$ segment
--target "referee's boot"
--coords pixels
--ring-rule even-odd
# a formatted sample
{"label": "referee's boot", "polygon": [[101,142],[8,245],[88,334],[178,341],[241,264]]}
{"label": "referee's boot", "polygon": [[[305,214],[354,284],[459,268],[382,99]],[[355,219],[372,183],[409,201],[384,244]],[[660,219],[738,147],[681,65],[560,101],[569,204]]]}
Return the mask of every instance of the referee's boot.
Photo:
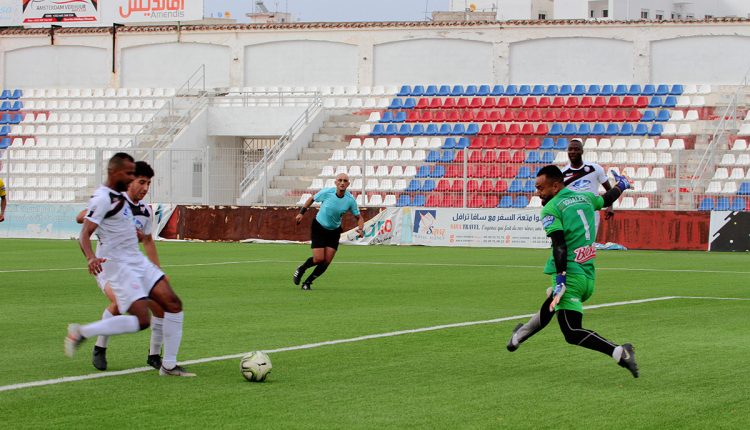
{"label": "referee's boot", "polygon": [[299,285],[302,277],[304,274],[305,270],[302,266],[298,266],[300,267],[297,267],[293,275],[293,282],[295,285]]}
{"label": "referee's boot", "polygon": [[635,360],[635,353],[632,344],[626,343],[622,345],[623,350],[622,355],[618,364],[623,367],[630,371],[634,378],[639,378],[639,370],[637,364]]}
{"label": "referee's boot", "polygon": [[303,290],[311,290],[312,288],[312,284],[313,283],[305,281],[307,282],[303,282],[301,288]]}

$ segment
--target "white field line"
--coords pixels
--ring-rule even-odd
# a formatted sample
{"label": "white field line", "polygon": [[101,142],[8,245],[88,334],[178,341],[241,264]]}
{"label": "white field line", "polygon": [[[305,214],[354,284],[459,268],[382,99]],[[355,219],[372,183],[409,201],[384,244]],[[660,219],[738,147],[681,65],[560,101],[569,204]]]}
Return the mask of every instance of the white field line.
{"label": "white field line", "polygon": [[[335,264],[374,265],[402,266],[435,267],[500,268],[531,269],[542,270],[543,266],[531,265],[478,264],[450,263],[428,263],[406,262],[385,262],[363,261],[343,261],[337,260]],[[623,271],[646,272],[673,273],[696,273],[719,274],[743,274],[750,275],[750,271],[714,270],[686,269],[629,268],[619,267],[598,267],[596,271]],[[162,268],[194,267],[251,264],[298,264],[301,260],[244,260],[240,261],[235,261],[163,265]],[[33,273],[67,271],[82,271],[88,269],[82,266],[80,267],[37,269],[18,269],[0,270],[0,274],[5,273]]]}
{"label": "white field line", "polygon": [[[447,324],[414,329],[367,335],[351,338],[334,340],[266,350],[263,350],[268,353],[275,353],[311,349],[326,346],[357,342],[368,340],[454,328],[497,323],[529,318],[534,314],[524,314],[493,319]],[[141,367],[124,370],[104,372],[23,383],[0,386],[0,392],[79,381],[154,371],[152,367]],[[671,296],[606,303],[595,305],[585,306],[584,309],[595,309],[608,307],[629,305],[676,299],[723,300],[733,300],[748,301],[750,298],[700,297]],[[189,365],[241,358],[246,352],[241,353],[184,361],[179,364]]]}

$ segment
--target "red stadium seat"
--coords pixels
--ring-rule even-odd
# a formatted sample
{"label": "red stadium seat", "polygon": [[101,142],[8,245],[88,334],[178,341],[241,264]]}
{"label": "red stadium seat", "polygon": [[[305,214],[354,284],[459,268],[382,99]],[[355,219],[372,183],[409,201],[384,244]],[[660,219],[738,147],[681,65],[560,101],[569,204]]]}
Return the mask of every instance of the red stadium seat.
{"label": "red stadium seat", "polygon": [[524,103],[524,107],[529,108],[533,108],[537,106],[538,104],[536,97],[527,97]]}
{"label": "red stadium seat", "polygon": [[483,206],[484,202],[484,200],[482,196],[478,194],[471,194],[469,198],[468,204],[467,206],[471,208],[479,208]]}
{"label": "red stadium seat", "polygon": [[467,108],[468,106],[468,99],[464,97],[462,97],[458,99],[456,103],[456,108],[463,109]]}
{"label": "red stadium seat", "polygon": [[620,109],[613,111],[612,120],[615,122],[623,122],[627,121],[627,115],[625,110]]}
{"label": "red stadium seat", "polygon": [[518,137],[514,139],[511,145],[511,149],[524,149],[526,145],[526,140],[522,137]]}
{"label": "red stadium seat", "polygon": [[528,113],[527,115],[528,110],[521,110],[515,113],[515,121],[523,122],[528,121]]}
{"label": "red stadium seat", "polygon": [[441,107],[444,109],[453,109],[456,107],[456,103],[454,98],[447,98],[443,100],[443,103]]}
{"label": "red stadium seat", "polygon": [[415,107],[417,109],[425,109],[429,108],[430,100],[429,98],[419,98]]}
{"label": "red stadium seat", "polygon": [[635,103],[635,107],[640,108],[644,108],[648,106],[649,102],[649,100],[647,96],[640,96],[636,99]]}
{"label": "red stadium seat", "polygon": [[525,135],[533,135],[535,131],[534,130],[534,125],[529,123],[527,123],[522,126],[520,134]]}
{"label": "red stadium seat", "polygon": [[635,106],[635,102],[632,96],[624,96],[622,99],[620,106],[623,107],[633,107]]}
{"label": "red stadium seat", "polygon": [[557,114],[557,122],[570,122],[571,120],[571,116],[568,110],[562,109],[564,110],[560,110]]}
{"label": "red stadium seat", "polygon": [[446,111],[442,110],[432,111],[432,122],[437,122],[441,123],[446,122]]}
{"label": "red stadium seat", "polygon": [[512,98],[509,106],[513,108],[519,108],[523,107],[523,101],[522,97],[517,96]]}
{"label": "red stadium seat", "polygon": [[586,120],[583,111],[579,109],[575,109],[577,110],[574,110],[572,115],[571,117],[571,121],[576,122],[582,122]]}
{"label": "red stadium seat", "polygon": [[498,122],[501,120],[503,111],[499,110],[492,110],[488,112],[487,121],[490,122]]}
{"label": "red stadium seat", "polygon": [[607,101],[606,107],[607,106],[608,107],[614,108],[622,106],[621,105],[621,101],[619,97],[617,96],[611,96]]}
{"label": "red stadium seat", "polygon": [[[537,149],[541,146],[541,142],[538,138],[534,137],[535,138],[530,138],[526,143],[526,148],[529,149]],[[546,128],[546,124],[540,124],[537,126],[537,130],[540,127],[545,126]],[[544,133],[545,135],[548,133]],[[538,131],[537,134],[539,135]]]}
{"label": "red stadium seat", "polygon": [[541,110],[537,109],[532,109],[528,111],[528,121],[533,122],[540,122],[542,121],[542,117]]}
{"label": "red stadium seat", "polygon": [[474,122],[476,121],[474,113],[474,111],[469,109],[462,112],[460,116],[460,121],[463,122]]}
{"label": "red stadium seat", "polygon": [[487,193],[492,192],[494,188],[494,184],[492,180],[484,179],[481,183],[478,189],[478,191]]}
{"label": "red stadium seat", "polygon": [[487,116],[487,111],[483,109],[482,109],[475,111],[475,121],[478,122],[486,122],[488,121]]}
{"label": "red stadium seat", "polygon": [[487,137],[483,144],[483,148],[486,149],[497,149],[499,146],[498,139],[495,137]]}
{"label": "red stadium seat", "polygon": [[578,97],[572,96],[571,97],[567,97],[565,102],[565,106],[569,108],[574,108],[579,107],[579,101]]}
{"label": "red stadium seat", "polygon": [[549,97],[540,97],[538,103],[537,102],[537,107],[542,108],[546,108],[550,107],[551,103]]}
{"label": "red stadium seat", "polygon": [[525,161],[526,155],[524,151],[515,151],[512,156],[511,159],[511,163],[522,163]]}
{"label": "red stadium seat", "polygon": [[587,122],[597,122],[598,120],[598,115],[597,111],[592,109],[589,109],[585,111],[584,120]]}
{"label": "red stadium seat", "polygon": [[509,107],[509,99],[506,97],[499,97],[497,100],[497,107],[500,108],[504,108]]}
{"label": "red stadium seat", "polygon": [[598,108],[603,108],[607,106],[607,99],[603,96],[596,96],[594,99],[592,106]]}
{"label": "red stadium seat", "polygon": [[483,104],[483,100],[482,97],[475,97],[470,100],[469,104],[469,108],[474,109],[482,108]]}
{"label": "red stadium seat", "polygon": [[464,179],[457,179],[453,181],[451,185],[450,192],[454,193],[463,192],[464,183]]}
{"label": "red stadium seat", "polygon": [[600,111],[597,116],[597,120],[601,122],[610,122],[612,119],[612,111],[608,109],[603,109],[605,110]]}
{"label": "red stadium seat", "polygon": [[484,205],[481,207],[488,208],[493,208],[498,206],[499,202],[499,197],[496,195],[487,195],[485,199]]}
{"label": "red stadium seat", "polygon": [[478,131],[479,136],[480,135],[489,135],[493,134],[493,129],[492,124],[488,123],[486,123],[481,126],[479,133]]}
{"label": "red stadium seat", "polygon": [[497,164],[493,164],[485,171],[484,178],[497,178],[500,176],[501,172],[501,166]]}
{"label": "red stadium seat", "polygon": [[469,157],[468,162],[471,163],[478,163],[482,161],[482,155],[481,150],[471,150],[469,153]]}
{"label": "red stadium seat", "polygon": [[497,105],[497,100],[493,97],[485,97],[483,101],[482,106],[483,108],[488,109],[495,108]]}
{"label": "red stadium seat", "polygon": [[506,109],[503,113],[502,117],[502,121],[507,122],[512,122],[515,120],[516,116],[514,110],[510,109]]}
{"label": "red stadium seat", "polygon": [[503,137],[499,139],[497,146],[498,149],[509,149],[512,143],[511,138],[507,137]]}
{"label": "red stadium seat", "polygon": [[498,179],[495,183],[494,191],[499,193],[506,192],[508,188],[508,185],[506,181],[502,179]]}
{"label": "red stadium seat", "polygon": [[557,118],[557,115],[555,110],[548,110],[546,111],[545,111],[542,117],[543,121],[548,122],[556,122]]}
{"label": "red stadium seat", "polygon": [[496,154],[494,150],[486,150],[482,158],[482,162],[485,163],[495,163],[496,161]]}
{"label": "red stadium seat", "polygon": [[499,123],[495,125],[493,132],[494,135],[503,135],[507,134],[507,131],[504,123]]}
{"label": "red stadium seat", "polygon": [[637,109],[633,109],[628,112],[627,121],[634,122],[638,122],[640,121],[642,117],[642,113]]}
{"label": "red stadium seat", "polygon": [[[460,151],[456,151],[456,153],[453,162],[454,163],[462,164],[464,161],[464,155],[465,151],[461,150]],[[448,176],[447,174],[446,172],[446,176]],[[463,172],[463,170],[460,171]],[[451,167],[453,166],[448,166]],[[450,176],[453,177],[455,176]]]}
{"label": "red stadium seat", "polygon": [[475,137],[471,139],[469,148],[474,149],[480,149],[484,146],[485,137]]}
{"label": "red stadium seat", "polygon": [[446,179],[440,179],[437,184],[435,190],[436,191],[440,192],[444,192],[449,191],[450,187],[450,182]]}
{"label": "red stadium seat", "polygon": [[593,101],[591,97],[589,96],[585,96],[580,99],[579,107],[584,108],[588,108],[593,106]]}
{"label": "red stadium seat", "polygon": [[478,191],[479,187],[479,183],[478,180],[472,179],[471,179],[467,181],[467,192],[474,192]]}
{"label": "red stadium seat", "polygon": [[504,167],[501,178],[513,178],[517,175],[518,169],[518,167],[513,165],[508,165]]}
{"label": "red stadium seat", "polygon": [[[407,113],[406,122],[415,122],[426,121],[422,119],[421,118],[420,111],[414,110],[409,110]],[[428,110],[421,112],[429,114],[430,112],[431,111]]]}
{"label": "red stadium seat", "polygon": [[442,199],[441,195],[437,193],[431,193],[427,195],[426,206],[429,207],[439,207],[441,203]]}
{"label": "red stadium seat", "polygon": [[559,96],[556,97],[555,96],[552,102],[551,107],[556,108],[560,108],[564,107],[565,103],[564,98]]}
{"label": "red stadium seat", "polygon": [[509,125],[509,126],[506,134],[511,135],[519,135],[521,131],[520,128],[519,124],[515,123],[513,123]]}
{"label": "red stadium seat", "polygon": [[460,118],[458,110],[453,109],[446,112],[446,122],[460,122]]}
{"label": "red stadium seat", "polygon": [[[445,177],[450,178],[457,178],[463,176],[463,166],[459,164],[451,164],[446,167]],[[461,157],[460,163],[464,162],[463,161],[463,151],[458,151],[454,160],[454,162],[459,162],[459,154]]]}
{"label": "red stadium seat", "polygon": [[429,108],[432,109],[441,109],[443,104],[443,103],[442,99],[435,97],[437,98],[432,98],[430,101]]}
{"label": "red stadium seat", "polygon": [[542,123],[538,124],[535,131],[534,132],[535,135],[543,136],[548,134],[549,132],[549,126],[545,123]]}
{"label": "red stadium seat", "polygon": [[508,151],[503,151],[505,150],[501,151],[497,154],[497,162],[500,163],[506,163],[510,162],[511,157],[510,156],[510,152]]}

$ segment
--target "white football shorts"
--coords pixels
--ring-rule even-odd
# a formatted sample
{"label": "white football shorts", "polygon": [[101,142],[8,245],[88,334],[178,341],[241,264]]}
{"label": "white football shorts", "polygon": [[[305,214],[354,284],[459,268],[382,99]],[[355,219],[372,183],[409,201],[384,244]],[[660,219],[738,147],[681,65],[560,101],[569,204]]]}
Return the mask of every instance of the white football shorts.
{"label": "white football shorts", "polygon": [[147,298],[151,290],[164,275],[163,271],[141,254],[140,258],[125,261],[109,259],[102,264],[103,270],[97,277],[97,282],[102,290],[108,281],[116,298],[117,305],[121,314],[125,314],[134,302],[143,298]]}

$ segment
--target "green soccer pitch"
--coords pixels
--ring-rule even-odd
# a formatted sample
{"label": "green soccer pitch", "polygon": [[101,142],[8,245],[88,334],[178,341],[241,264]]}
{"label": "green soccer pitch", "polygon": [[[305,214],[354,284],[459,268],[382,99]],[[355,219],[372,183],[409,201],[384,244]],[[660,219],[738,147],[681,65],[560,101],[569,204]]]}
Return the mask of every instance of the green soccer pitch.
{"label": "green soccer pitch", "polygon": [[[311,254],[306,245],[198,243],[157,243],[164,269],[184,303],[185,323],[180,359],[197,378],[167,378],[145,368],[150,331],[111,338],[108,350],[109,372],[97,372],[90,363],[93,341],[85,342],[73,360],[62,355],[67,323],[98,320],[106,302],[86,268],[76,241],[0,240],[0,321],[2,346],[0,373],[0,419],[2,428],[295,428],[338,429],[367,428],[747,428],[750,424],[748,356],[748,315],[750,308],[750,256],[739,253],[609,251],[599,252],[596,292],[587,305],[616,305],[587,309],[583,325],[618,343],[633,342],[642,374],[638,380],[605,355],[566,344],[555,321],[512,354],[504,348],[513,327],[540,307],[549,279],[540,272],[549,250],[342,246],[331,268],[306,292],[291,284],[292,271]],[[253,350],[269,350],[274,369],[266,383],[247,383],[239,373],[239,354]]]}

